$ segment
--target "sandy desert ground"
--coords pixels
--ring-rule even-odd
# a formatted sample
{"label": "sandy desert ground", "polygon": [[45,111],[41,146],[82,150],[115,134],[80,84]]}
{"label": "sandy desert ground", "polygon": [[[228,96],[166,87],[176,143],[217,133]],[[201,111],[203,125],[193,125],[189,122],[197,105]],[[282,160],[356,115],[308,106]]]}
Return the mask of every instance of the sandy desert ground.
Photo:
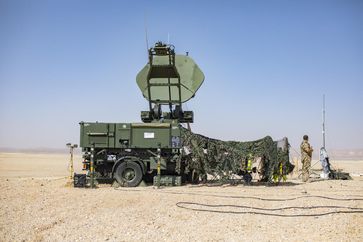
{"label": "sandy desert ground", "polygon": [[[284,185],[268,187],[264,185],[246,186],[193,186],[171,187],[156,189],[152,186],[132,188],[113,188],[105,184],[96,189],[81,189],[66,187],[67,165],[68,155],[38,154],[0,153],[0,241],[244,241],[248,240],[265,241],[363,241],[363,177],[354,175],[353,180],[345,181],[332,180],[324,181],[316,181],[304,184],[292,176]],[[355,174],[363,174],[363,161],[333,161],[333,165]],[[76,156],[76,171],[80,169],[80,157]]]}

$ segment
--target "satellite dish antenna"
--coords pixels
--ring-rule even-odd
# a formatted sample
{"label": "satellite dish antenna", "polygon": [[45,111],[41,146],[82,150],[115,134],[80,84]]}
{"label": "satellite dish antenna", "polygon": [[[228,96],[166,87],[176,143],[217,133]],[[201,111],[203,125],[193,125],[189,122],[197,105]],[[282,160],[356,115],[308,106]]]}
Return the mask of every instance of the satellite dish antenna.
{"label": "satellite dish antenna", "polygon": [[[137,83],[144,97],[150,102],[163,104],[181,104],[191,99],[195,94],[204,81],[204,74],[191,57],[183,55],[158,55],[154,52],[156,48],[151,48],[151,59],[149,56],[149,63],[145,65],[143,69],[139,72],[136,78]],[[170,45],[170,51],[174,52],[174,47]]]}
{"label": "satellite dish antenna", "polygon": [[[139,73],[136,78],[137,84],[143,95],[149,102],[149,107],[150,113],[153,109],[152,105],[169,105],[171,115],[172,118],[183,116],[182,105],[182,103],[186,102],[195,96],[195,94],[204,81],[204,74],[191,57],[184,55],[175,55],[174,46],[169,44],[164,44],[161,42],[157,42],[154,47],[149,49],[149,61]],[[192,121],[192,114],[190,114],[189,120]],[[175,106],[175,112],[172,111],[173,105]],[[187,120],[183,118],[182,120]]]}

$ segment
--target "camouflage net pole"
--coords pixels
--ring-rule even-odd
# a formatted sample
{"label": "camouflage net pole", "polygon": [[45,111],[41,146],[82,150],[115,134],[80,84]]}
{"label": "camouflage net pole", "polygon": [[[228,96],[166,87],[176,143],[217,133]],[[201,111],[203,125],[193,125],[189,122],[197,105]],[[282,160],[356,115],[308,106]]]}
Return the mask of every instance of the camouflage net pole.
{"label": "camouflage net pole", "polygon": [[218,176],[220,180],[229,179],[231,175],[236,174],[241,175],[245,174],[247,167],[247,161],[251,154],[254,158],[261,157],[262,166],[260,170],[261,181],[267,181],[272,182],[275,177],[283,177],[292,172],[294,166],[289,161],[289,146],[286,137],[281,141],[275,141],[269,136],[259,140],[246,142],[224,141],[209,138],[192,132],[185,128],[181,127],[181,133],[183,148],[183,158],[187,161],[186,172],[191,172],[201,176],[206,179],[207,174]]}

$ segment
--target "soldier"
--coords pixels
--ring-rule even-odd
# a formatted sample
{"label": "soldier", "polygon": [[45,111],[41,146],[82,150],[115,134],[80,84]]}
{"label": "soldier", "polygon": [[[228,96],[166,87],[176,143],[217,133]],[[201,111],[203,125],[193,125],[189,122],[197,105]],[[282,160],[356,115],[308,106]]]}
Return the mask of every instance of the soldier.
{"label": "soldier", "polygon": [[302,180],[303,182],[307,182],[309,178],[310,172],[311,160],[313,149],[310,145],[308,141],[308,137],[309,136],[305,135],[303,137],[303,142],[302,142],[300,147],[301,149],[301,158],[303,166],[302,167]]}

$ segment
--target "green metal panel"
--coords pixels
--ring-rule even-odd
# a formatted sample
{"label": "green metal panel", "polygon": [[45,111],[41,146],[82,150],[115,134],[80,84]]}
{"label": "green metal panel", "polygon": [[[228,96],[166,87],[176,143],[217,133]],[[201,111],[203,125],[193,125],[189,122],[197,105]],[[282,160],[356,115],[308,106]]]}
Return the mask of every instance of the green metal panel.
{"label": "green metal panel", "polygon": [[81,122],[79,123],[80,127],[80,143],[79,141],[80,147],[85,147],[84,134],[83,136],[84,132],[84,122]]}
{"label": "green metal panel", "polygon": [[80,123],[81,133],[80,147],[90,147],[94,144],[96,148],[167,148],[171,148],[171,135],[180,137],[180,130],[176,124],[171,125],[170,123],[135,123],[131,124],[127,123]]}
{"label": "green metal panel", "polygon": [[115,146],[115,124],[111,123],[80,123],[81,129],[81,135],[80,146],[83,147],[92,147],[93,143],[96,148],[114,148]]}
{"label": "green metal panel", "polygon": [[108,123],[108,147],[115,147],[115,125],[114,123],[110,123],[109,125]]}
{"label": "green metal panel", "polygon": [[135,148],[170,148],[170,124],[151,123],[149,124],[132,124],[132,141],[131,146]]}
{"label": "green metal panel", "polygon": [[128,123],[117,123],[116,126],[116,143],[115,147],[118,148],[124,147],[128,147],[132,141],[131,140],[131,125]]}
{"label": "green metal panel", "polygon": [[[181,82],[181,101],[185,102],[192,98],[202,84],[204,80],[204,74],[195,62],[189,56],[179,55],[175,55],[175,62],[177,70],[180,76]],[[160,84],[160,86],[152,86],[151,89],[151,100],[168,100],[169,96],[168,86],[162,86],[168,83],[168,78],[152,78],[151,76],[150,83],[153,84]],[[148,100],[150,100],[148,96],[147,81],[148,76],[150,68],[148,63],[138,74],[136,78],[139,87],[144,97]],[[167,56],[155,56],[153,61],[153,65],[157,65],[164,66],[168,65],[168,61],[169,61]],[[171,100],[179,100],[179,89],[175,86],[171,86]],[[177,78],[170,78],[170,82],[173,84],[179,83]],[[163,75],[168,76],[168,73],[161,74],[159,73],[158,77]],[[168,72],[166,67],[162,71]]]}
{"label": "green metal panel", "polygon": [[108,147],[108,134],[107,136],[108,130],[108,124],[102,123],[98,123],[94,124],[90,124],[86,133],[86,134],[88,137],[88,143],[90,144],[94,144],[96,148],[97,147]]}

